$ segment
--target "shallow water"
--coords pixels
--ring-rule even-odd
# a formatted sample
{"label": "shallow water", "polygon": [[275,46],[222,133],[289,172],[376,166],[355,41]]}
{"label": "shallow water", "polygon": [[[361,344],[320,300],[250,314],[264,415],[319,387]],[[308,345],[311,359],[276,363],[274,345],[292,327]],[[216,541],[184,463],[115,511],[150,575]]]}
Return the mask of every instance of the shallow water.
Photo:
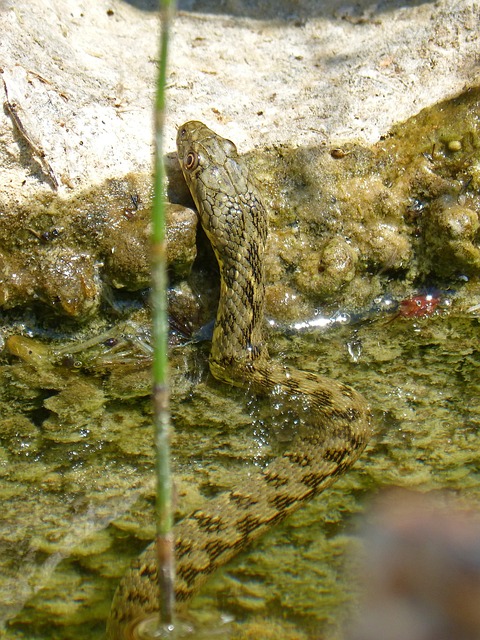
{"label": "shallow water", "polygon": [[[217,627],[221,638],[342,638],[342,626],[351,617],[359,589],[352,577],[359,545],[356,531],[364,507],[379,488],[392,484],[420,491],[449,491],[466,503],[480,503],[479,388],[479,318],[446,310],[427,318],[379,317],[295,335],[273,332],[268,341],[271,357],[348,382],[368,398],[375,412],[376,435],[354,468],[323,494],[238,557],[208,583],[191,604],[197,619]],[[103,342],[92,357],[78,352],[74,358],[58,357],[46,364],[41,350],[23,360],[9,356],[2,366],[0,485],[3,512],[0,528],[1,560],[0,599],[5,638],[102,638],[111,596],[127,564],[153,537],[153,502],[148,365],[107,364]],[[179,515],[183,515],[214,494],[244,481],[254,467],[265,463],[275,446],[265,414],[245,393],[214,381],[207,373],[208,344],[172,348],[173,410],[176,434],[174,443]]]}

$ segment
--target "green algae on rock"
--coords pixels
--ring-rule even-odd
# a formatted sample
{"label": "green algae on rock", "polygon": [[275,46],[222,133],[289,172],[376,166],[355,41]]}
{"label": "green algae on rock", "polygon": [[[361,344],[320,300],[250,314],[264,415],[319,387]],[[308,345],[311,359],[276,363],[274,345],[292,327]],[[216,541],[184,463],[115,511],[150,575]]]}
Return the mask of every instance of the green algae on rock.
{"label": "green algae on rock", "polygon": [[461,286],[463,277],[476,277],[480,274],[478,219],[480,204],[478,189],[480,142],[478,111],[480,89],[472,87],[459,96],[428,108],[404,123],[395,126],[389,135],[370,148],[355,144],[344,145],[342,154],[332,156],[329,148],[290,149],[279,147],[266,154],[257,151],[249,157],[252,166],[257,168],[272,210],[267,268],[269,311],[274,312],[276,303],[284,298],[292,286],[296,291],[295,305],[333,305],[343,308],[361,308],[375,296],[392,289],[404,290],[435,280],[443,286]]}
{"label": "green algae on rock", "polygon": [[424,225],[425,256],[431,269],[439,276],[446,278],[461,274],[468,276],[477,276],[480,272],[480,243],[478,242],[479,218],[477,211],[473,207],[479,207],[475,200],[464,198],[459,199],[451,196],[437,198],[432,204],[427,218]]}
{"label": "green algae on rock", "polygon": [[[369,148],[356,143],[343,145],[342,153],[331,153],[331,148],[282,148],[253,153],[247,158],[258,175],[271,210],[269,244],[267,250],[267,311],[285,312],[284,320],[296,318],[322,305],[360,309],[391,287],[405,291],[435,278],[446,286],[462,277],[477,277],[480,269],[479,220],[480,145],[478,116],[479,88],[470,88],[457,97],[428,108],[406,122],[395,126],[387,137]],[[67,199],[48,194],[31,204],[2,203],[0,207],[0,307],[6,309],[44,304],[54,313],[80,320],[96,316],[106,286],[121,290],[138,291],[149,286],[149,242],[151,186],[150,176],[131,174]],[[177,204],[170,206],[167,244],[170,269],[176,281],[187,278],[196,254],[196,220],[193,211]],[[191,201],[179,184],[179,173],[171,170],[169,190],[190,207]]]}
{"label": "green algae on rock", "polygon": [[[111,180],[89,191],[67,199],[50,194],[44,195],[35,202],[26,204],[0,203],[0,307],[5,309],[44,305],[53,313],[82,321],[95,315],[100,304],[104,286],[135,291],[148,287],[150,283],[150,260],[149,256],[150,224],[151,176],[130,174],[121,179]],[[172,204],[167,210],[167,259],[173,273],[184,276],[188,273],[196,253],[196,217],[192,210]]]}

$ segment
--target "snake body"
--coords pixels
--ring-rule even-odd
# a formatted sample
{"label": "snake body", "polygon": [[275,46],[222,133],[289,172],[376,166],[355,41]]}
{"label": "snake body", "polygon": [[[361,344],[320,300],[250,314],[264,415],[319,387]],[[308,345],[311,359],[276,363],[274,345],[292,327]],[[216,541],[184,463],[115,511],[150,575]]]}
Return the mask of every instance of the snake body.
{"label": "snake body", "polygon": [[[285,410],[300,415],[302,425],[286,450],[243,486],[214,498],[175,526],[176,552],[176,601],[180,604],[190,599],[207,577],[252,541],[330,485],[353,464],[363,450],[372,433],[370,408],[364,398],[352,388],[329,378],[287,367],[270,360],[262,338],[264,302],[264,255],[267,236],[267,215],[247,166],[242,162],[233,143],[219,136],[200,122],[190,121],[179,128],[177,138],[178,159],[199,213],[201,223],[212,245],[220,267],[221,290],[210,355],[210,370],[218,380],[282,399]],[[116,640],[134,636],[132,630],[138,621],[158,610],[156,551],[153,542],[138,558],[122,579],[114,597],[108,627],[109,637]]]}

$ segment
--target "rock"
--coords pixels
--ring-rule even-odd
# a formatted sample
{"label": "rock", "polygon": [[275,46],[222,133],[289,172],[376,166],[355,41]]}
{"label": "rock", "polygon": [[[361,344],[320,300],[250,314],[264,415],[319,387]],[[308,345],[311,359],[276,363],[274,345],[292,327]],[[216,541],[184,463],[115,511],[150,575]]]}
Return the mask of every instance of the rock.
{"label": "rock", "polygon": [[[220,5],[214,0],[182,0],[174,25],[170,58],[166,151],[173,151],[177,126],[189,119],[200,119],[236,142],[244,150],[276,144],[337,147],[349,139],[373,143],[396,122],[404,120],[426,107],[453,95],[475,81],[477,10],[472,0],[462,0],[453,7],[448,0],[400,6],[394,3],[372,4],[365,1],[338,6],[334,0],[322,3],[308,0],[293,4],[288,0],[270,0],[257,4],[241,0]],[[109,7],[87,0],[80,5],[69,0],[46,3],[41,0],[7,2],[0,15],[3,100],[8,105],[0,114],[0,156],[2,164],[1,200],[12,202],[57,188],[59,192],[81,191],[112,177],[151,169],[152,112],[158,31],[156,4],[112,1]]]}
{"label": "rock", "polygon": [[[12,204],[0,212],[3,225],[0,231],[0,306],[6,309],[46,305],[53,313],[83,321],[94,315],[98,309],[105,286],[137,292],[150,286],[151,178],[147,175],[129,175],[121,179],[110,180],[88,192],[82,192],[72,199],[50,195],[19,207]],[[196,255],[196,213],[184,207],[170,204],[167,208],[167,260],[174,278],[187,275]]]}

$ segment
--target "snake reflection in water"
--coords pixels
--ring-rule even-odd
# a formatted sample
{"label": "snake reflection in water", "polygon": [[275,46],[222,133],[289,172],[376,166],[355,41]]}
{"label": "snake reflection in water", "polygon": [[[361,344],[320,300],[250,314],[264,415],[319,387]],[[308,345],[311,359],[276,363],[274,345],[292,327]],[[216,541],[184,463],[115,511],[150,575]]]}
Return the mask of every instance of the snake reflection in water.
{"label": "snake reflection in water", "polygon": [[[298,412],[303,423],[288,448],[263,470],[239,488],[213,498],[175,526],[176,588],[177,607],[188,601],[210,575],[252,541],[330,485],[352,465],[362,452],[372,434],[371,413],[366,400],[351,387],[329,378],[295,369],[270,360],[262,338],[264,299],[264,255],[267,236],[267,215],[248,168],[239,157],[234,143],[216,134],[199,121],[189,121],[178,129],[177,148],[180,165],[195,202],[203,228],[212,245],[220,267],[221,290],[210,355],[210,369],[215,378],[228,384],[245,387],[257,394],[280,396],[287,412]],[[138,558],[123,577],[115,594],[108,623],[108,637],[113,640],[135,637],[134,630],[138,622],[158,611],[156,552],[153,542]]]}

